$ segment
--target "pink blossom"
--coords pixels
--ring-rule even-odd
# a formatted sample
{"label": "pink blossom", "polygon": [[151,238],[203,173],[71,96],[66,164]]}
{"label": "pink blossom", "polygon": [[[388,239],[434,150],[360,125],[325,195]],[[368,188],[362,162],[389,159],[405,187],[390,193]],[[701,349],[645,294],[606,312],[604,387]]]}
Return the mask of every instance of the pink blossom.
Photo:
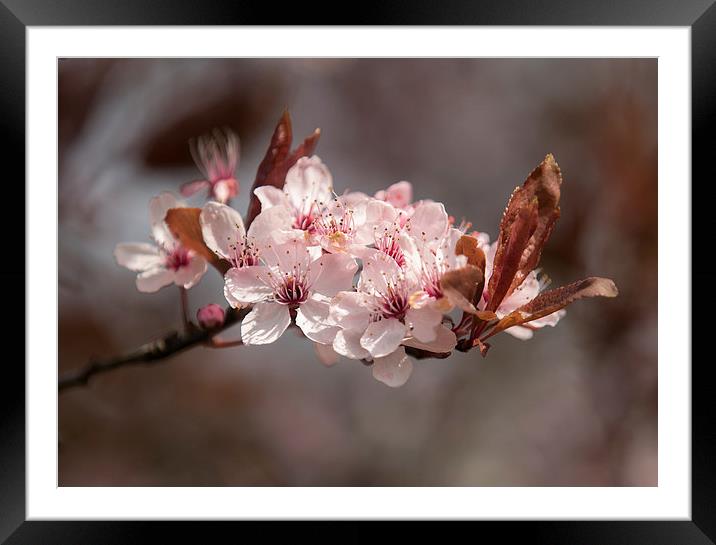
{"label": "pink blossom", "polygon": [[329,170],[321,161],[319,157],[315,155],[311,157],[302,157],[288,171],[283,189],[279,189],[269,185],[256,188],[254,192],[261,204],[263,211],[275,206],[285,206],[289,211],[293,228],[312,233],[314,221],[324,207],[332,198],[332,177]]}
{"label": "pink blossom", "polygon": [[413,191],[411,183],[406,181],[401,181],[391,185],[387,189],[378,191],[374,195],[376,199],[387,202],[396,208],[404,210],[409,209],[412,203],[413,195]]}
{"label": "pink blossom", "polygon": [[261,264],[230,269],[226,274],[226,289],[235,300],[253,304],[251,311],[244,319],[240,330],[244,344],[267,344],[276,341],[289,325],[294,314],[296,324],[310,340],[324,344],[330,343],[337,332],[337,327],[328,319],[330,298],[340,291],[351,288],[357,265],[353,258],[345,254],[323,254],[319,247],[307,245],[303,237],[296,236],[289,239],[270,240],[258,245]]}
{"label": "pink blossom", "polygon": [[226,203],[238,194],[239,182],[234,176],[239,159],[239,139],[232,131],[215,129],[211,134],[201,136],[190,142],[190,151],[197,166],[205,178],[186,183],[181,188],[182,195],[188,197],[203,189],[208,189],[208,197],[222,203]]}
{"label": "pink blossom", "polygon": [[331,302],[329,320],[340,328],[333,341],[333,349],[340,354],[353,359],[370,359],[388,356],[397,350],[400,345],[412,338],[428,345],[438,338],[442,320],[442,313],[429,307],[411,308],[410,295],[416,290],[416,286],[392,258],[381,252],[375,251],[363,260],[363,268],[357,290],[353,292],[345,291],[338,293]]}
{"label": "pink blossom", "polygon": [[204,329],[212,329],[223,325],[225,318],[225,311],[221,306],[212,303],[204,306],[197,311],[197,319],[200,326]]}
{"label": "pink blossom", "polygon": [[360,258],[364,253],[365,247],[376,242],[375,233],[381,232],[383,227],[388,225],[395,220],[397,213],[395,209],[387,203],[370,198],[362,194],[350,193],[334,198],[315,215],[311,235],[311,239],[326,251],[333,253],[348,253]]}
{"label": "pink blossom", "polygon": [[[247,232],[240,214],[230,206],[214,202],[209,202],[204,205],[200,214],[200,223],[204,241],[208,248],[221,258],[227,260],[233,268],[241,268],[260,264],[260,245],[270,238],[275,238],[278,233],[290,233],[290,219],[287,210],[283,207],[274,207],[258,215],[252,223]],[[246,303],[235,299],[228,290],[225,283],[224,290],[224,296],[233,308],[242,308]]]}
{"label": "pink blossom", "polygon": [[165,286],[173,283],[188,289],[195,285],[207,270],[207,262],[193,251],[184,247],[174,238],[164,220],[168,209],[186,206],[170,193],[165,192],[150,200],[150,219],[152,238],[156,244],[142,243],[121,243],[116,246],[114,255],[118,264],[138,273],[136,284],[139,291],[146,292],[155,292]]}

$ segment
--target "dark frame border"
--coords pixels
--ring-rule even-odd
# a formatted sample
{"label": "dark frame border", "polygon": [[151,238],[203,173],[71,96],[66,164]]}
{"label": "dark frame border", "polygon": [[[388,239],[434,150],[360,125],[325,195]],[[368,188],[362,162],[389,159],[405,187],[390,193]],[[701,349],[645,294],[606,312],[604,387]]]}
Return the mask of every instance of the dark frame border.
{"label": "dark frame border", "polygon": [[[362,2],[353,19],[347,22],[339,4],[323,7],[319,4],[288,6],[282,11],[267,3],[174,0],[125,0],[121,2],[100,0],[0,0],[0,121],[5,139],[6,191],[16,192],[6,200],[17,215],[3,218],[7,234],[24,222],[25,194],[17,180],[25,179],[25,27],[40,25],[172,25],[319,24],[315,12],[323,13],[325,24],[492,25],[586,25],[691,26],[692,37],[692,178],[705,177],[716,145],[716,8],[713,0],[623,0],[618,4],[595,1],[543,0],[533,1],[507,0],[476,3],[468,0],[449,0],[439,4],[424,0],[414,0],[408,3]],[[488,529],[499,533],[501,540],[524,537],[534,542],[597,544],[617,543],[682,544],[713,544],[716,538],[716,438],[713,428],[716,415],[713,400],[713,388],[705,377],[710,361],[700,360],[692,369],[692,520],[683,522],[479,522],[481,535]],[[0,406],[0,538],[14,544],[27,543],[119,543],[167,540],[167,524],[157,522],[25,522],[25,413],[24,370],[17,359],[5,358]],[[236,531],[236,525],[260,531],[264,540],[276,526],[263,523],[181,523],[177,526],[182,541],[204,542],[215,527]],[[6,255],[23,256],[23,267],[2,268],[0,282],[6,286],[25,285],[25,241],[15,236]],[[353,523],[335,523],[323,534],[353,541],[375,535],[375,530],[390,523],[372,523],[356,528]],[[696,239],[705,239],[713,212],[704,214],[708,199],[692,200],[694,247],[701,248]],[[716,274],[705,267],[707,257],[697,256],[703,267],[693,272],[692,281],[699,286],[712,282]],[[20,290],[4,290],[5,309],[21,308]],[[714,309],[716,291],[700,292],[701,306]],[[445,538],[444,529],[420,528],[425,537]],[[709,322],[693,320],[694,331],[708,334]],[[10,320],[16,320],[17,312],[11,311]]]}

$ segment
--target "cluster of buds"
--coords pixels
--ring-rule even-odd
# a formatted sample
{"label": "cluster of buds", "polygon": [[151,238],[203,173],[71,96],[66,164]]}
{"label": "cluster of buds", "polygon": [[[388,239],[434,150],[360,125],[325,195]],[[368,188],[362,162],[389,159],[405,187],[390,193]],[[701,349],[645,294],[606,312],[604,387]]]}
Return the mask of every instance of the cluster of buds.
{"label": "cluster of buds", "polygon": [[[196,284],[211,264],[224,276],[223,295],[231,308],[248,310],[240,326],[243,345],[273,343],[293,326],[314,343],[318,357],[325,365],[332,365],[340,356],[370,364],[375,378],[392,387],[405,384],[413,369],[412,358],[445,358],[455,350],[488,352],[490,338],[502,331],[527,340],[541,327],[554,326],[565,315],[565,306],[582,297],[617,296],[617,288],[610,279],[592,277],[549,291],[538,270],[541,253],[560,214],[561,169],[549,154],[510,197],[493,243],[485,232],[472,231],[467,223],[456,226],[442,203],[427,200],[413,201],[413,187],[403,180],[372,196],[355,191],[337,193],[328,167],[313,153],[320,134],[318,129],[291,152],[291,119],[284,112],[257,174],[246,219],[229,204],[239,189],[234,170],[238,156],[238,138],[228,131],[216,132],[193,145],[194,154],[207,179],[182,186],[185,196],[201,187],[209,188],[208,201],[200,208],[189,208],[166,192],[150,202],[152,234],[156,244],[118,244],[115,256],[119,264],[139,273],[136,284],[141,291],[155,291],[172,282],[186,289]],[[214,304],[199,310],[198,319],[204,329],[221,328],[225,312]]]}

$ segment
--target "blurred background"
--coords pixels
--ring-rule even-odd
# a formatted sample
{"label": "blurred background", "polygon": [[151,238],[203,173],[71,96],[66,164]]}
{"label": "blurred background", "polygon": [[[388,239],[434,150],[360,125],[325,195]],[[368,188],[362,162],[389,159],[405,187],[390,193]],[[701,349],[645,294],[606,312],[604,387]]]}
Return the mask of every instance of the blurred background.
{"label": "blurred background", "polygon": [[[440,200],[458,221],[464,217],[494,239],[507,198],[549,151],[554,154],[564,173],[562,215],[543,255],[542,265],[556,286],[591,275],[613,277],[621,291],[618,299],[577,301],[557,327],[539,330],[529,342],[499,334],[485,360],[475,351],[441,360],[421,360],[405,387],[393,390],[373,379],[369,368],[345,358],[329,369],[318,362],[311,344],[289,330],[275,345],[215,350],[199,347],[151,367],[132,366],[95,377],[88,386],[63,392],[59,399],[59,486],[77,485],[520,486],[654,486],[657,482],[657,63],[656,59],[60,59],[59,63],[59,372],[85,365],[90,357],[123,353],[180,326],[178,290],[170,286],[155,294],[140,294],[135,287],[135,274],[114,264],[112,252],[118,241],[149,241],[148,200],[199,176],[189,154],[188,139],[223,124],[241,136],[240,195],[232,204],[244,214],[255,173],[283,108],[290,108],[297,142],[318,126],[323,130],[317,153],[333,171],[335,189],[374,192],[402,179],[412,181],[416,197]],[[220,276],[211,270],[189,294],[192,311],[209,302],[224,304]],[[200,207],[203,193],[188,201]]]}

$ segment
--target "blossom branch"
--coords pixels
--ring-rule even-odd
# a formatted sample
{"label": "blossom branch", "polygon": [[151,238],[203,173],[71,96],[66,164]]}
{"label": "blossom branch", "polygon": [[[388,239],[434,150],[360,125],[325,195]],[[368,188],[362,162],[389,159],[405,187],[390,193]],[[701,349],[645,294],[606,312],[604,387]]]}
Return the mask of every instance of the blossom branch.
{"label": "blossom branch", "polygon": [[170,357],[182,351],[204,344],[216,347],[215,343],[212,343],[213,337],[222,331],[242,321],[251,309],[246,308],[241,310],[229,309],[226,313],[226,318],[223,324],[219,327],[209,330],[200,329],[190,322],[188,327],[182,333],[174,331],[158,339],[152,341],[127,354],[101,359],[92,360],[89,364],[79,369],[67,372],[59,377],[58,388],[60,392],[74,387],[86,385],[91,377],[111,370],[130,365],[143,364],[152,364]]}

